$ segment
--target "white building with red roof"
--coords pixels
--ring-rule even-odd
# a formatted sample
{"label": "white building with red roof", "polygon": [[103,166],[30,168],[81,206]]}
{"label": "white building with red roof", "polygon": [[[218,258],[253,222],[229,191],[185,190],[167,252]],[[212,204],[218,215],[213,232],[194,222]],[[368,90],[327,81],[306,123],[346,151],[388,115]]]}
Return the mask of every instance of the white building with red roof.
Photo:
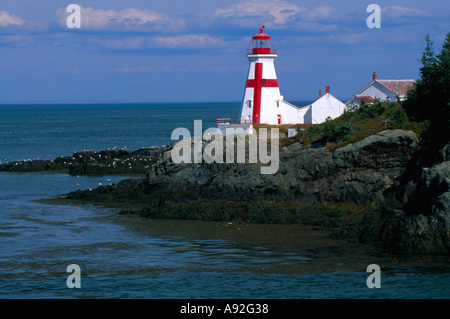
{"label": "white building with red roof", "polygon": [[401,101],[405,98],[408,91],[414,87],[415,81],[412,79],[377,79],[377,73],[373,71],[372,81],[360,90],[354,94],[354,97],[345,104],[349,107],[358,107],[361,105],[361,101],[368,103],[373,103],[377,98],[381,101],[389,100],[396,101],[398,97]]}

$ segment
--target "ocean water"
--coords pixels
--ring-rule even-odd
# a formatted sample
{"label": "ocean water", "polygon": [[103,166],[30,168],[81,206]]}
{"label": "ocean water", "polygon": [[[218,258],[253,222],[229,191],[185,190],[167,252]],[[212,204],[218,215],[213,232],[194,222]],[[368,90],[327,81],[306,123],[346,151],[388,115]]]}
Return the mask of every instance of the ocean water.
{"label": "ocean water", "polygon": [[133,150],[148,146],[164,145],[171,142],[171,132],[178,127],[184,127],[193,131],[193,120],[202,120],[203,130],[210,127],[214,127],[216,119],[221,117],[237,119],[240,111],[240,103],[208,103],[188,104],[104,104],[66,105],[62,104],[42,105],[0,105],[0,162],[9,162],[18,160],[39,158],[44,160],[53,159],[59,156],[70,155],[75,151],[81,151],[87,149],[100,150],[108,148],[123,147]]}
{"label": "ocean water", "polygon": [[[321,242],[313,248],[303,241],[307,235],[290,240],[279,241],[280,228],[272,226],[239,225],[223,223],[166,221],[152,221],[119,215],[119,209],[90,205],[56,204],[42,201],[74,190],[94,188],[101,184],[115,183],[126,177],[110,176],[73,176],[51,173],[16,173],[0,172],[0,298],[124,298],[172,299],[187,298],[274,298],[450,298],[450,270],[448,257],[408,257],[387,255],[368,247],[341,242]],[[195,104],[41,105],[0,105],[0,162],[34,158],[51,159],[85,149],[99,150],[115,147],[126,147],[133,151],[143,147],[171,143],[171,131],[179,126],[193,130],[193,120],[202,120],[204,129],[214,126],[216,118],[227,117],[236,118],[239,111],[239,103],[203,103]],[[369,263],[381,266],[381,287],[369,289],[367,285]],[[66,268],[73,263],[80,267],[81,288],[68,288],[67,280],[71,274]],[[264,235],[261,240],[251,238],[252,234]],[[281,228],[285,235],[294,230]]]}

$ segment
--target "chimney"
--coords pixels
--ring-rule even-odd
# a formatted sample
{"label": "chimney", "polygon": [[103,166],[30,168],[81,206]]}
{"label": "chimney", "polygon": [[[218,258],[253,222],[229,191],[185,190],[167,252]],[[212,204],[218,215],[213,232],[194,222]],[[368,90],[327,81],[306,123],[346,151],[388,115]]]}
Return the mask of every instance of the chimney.
{"label": "chimney", "polygon": [[330,92],[330,86],[326,86],[326,93],[329,94]]}
{"label": "chimney", "polygon": [[377,78],[377,73],[375,72],[373,72],[372,79],[374,82]]}
{"label": "chimney", "polygon": [[319,90],[318,95],[319,100],[320,99],[322,95],[321,94],[321,90]]}

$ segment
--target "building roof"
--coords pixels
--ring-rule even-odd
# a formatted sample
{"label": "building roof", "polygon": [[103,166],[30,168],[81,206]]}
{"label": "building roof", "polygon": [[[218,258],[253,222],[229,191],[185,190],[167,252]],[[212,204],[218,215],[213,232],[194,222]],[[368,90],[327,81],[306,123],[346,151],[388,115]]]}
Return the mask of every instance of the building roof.
{"label": "building roof", "polygon": [[252,37],[254,39],[271,39],[271,37],[263,32],[263,30],[265,27],[266,26],[262,26],[260,29],[260,33],[257,34]]}
{"label": "building roof", "polygon": [[415,83],[415,81],[411,79],[394,79],[386,80],[377,79],[373,80],[354,95],[356,97],[363,96],[365,95],[361,95],[361,94],[376,83],[378,83],[396,95],[402,96],[406,95],[407,91],[413,87]]}
{"label": "building roof", "polygon": [[363,101],[367,103],[374,103],[374,98],[370,96],[356,96],[357,99],[361,101]]}
{"label": "building roof", "polygon": [[391,80],[375,80],[397,95],[402,96],[406,95],[409,89],[411,89],[414,85],[415,81],[411,79],[395,79]]}

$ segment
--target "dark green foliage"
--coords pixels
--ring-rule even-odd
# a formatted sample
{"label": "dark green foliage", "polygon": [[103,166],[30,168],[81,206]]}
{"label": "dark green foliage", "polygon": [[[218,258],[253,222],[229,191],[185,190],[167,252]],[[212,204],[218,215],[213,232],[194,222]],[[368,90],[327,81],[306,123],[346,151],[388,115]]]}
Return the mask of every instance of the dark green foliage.
{"label": "dark green foliage", "polygon": [[402,125],[410,121],[407,114],[405,110],[402,108],[400,104],[398,104],[393,107],[392,108],[389,113],[391,118],[396,124],[401,126]]}
{"label": "dark green foliage", "polygon": [[428,34],[425,38],[426,42],[426,46],[421,59],[422,66],[420,69],[420,78],[416,83],[415,90],[410,90],[406,99],[404,106],[410,118],[420,121],[429,120],[431,125],[432,130],[448,133],[450,125],[450,33],[448,33],[444,42],[442,49],[437,56],[434,51],[434,44]]}
{"label": "dark green foliage", "polygon": [[[386,111],[388,102],[387,103],[383,103],[378,99],[377,98],[373,104],[370,104],[366,103],[362,100],[361,105],[358,110],[358,114],[360,118],[376,118],[376,117],[381,115]],[[395,104],[390,103],[390,106],[395,105]]]}
{"label": "dark green foliage", "polygon": [[414,125],[410,122],[407,114],[399,101],[384,101],[376,100],[371,104],[362,102],[361,106],[358,108],[347,110],[339,117],[333,120],[328,119],[323,123],[319,125],[311,126],[305,131],[300,131],[296,138],[300,139],[306,143],[325,142],[330,143],[331,147],[339,147],[351,143],[357,142],[371,135],[376,134],[382,130],[399,128],[404,129],[413,129],[419,136],[423,128],[419,125]]}
{"label": "dark green foliage", "polygon": [[324,124],[323,125],[322,130],[322,134],[325,139],[330,142],[334,142],[348,139],[350,136],[352,132],[352,123],[348,122],[337,121],[332,121],[328,118]]}

